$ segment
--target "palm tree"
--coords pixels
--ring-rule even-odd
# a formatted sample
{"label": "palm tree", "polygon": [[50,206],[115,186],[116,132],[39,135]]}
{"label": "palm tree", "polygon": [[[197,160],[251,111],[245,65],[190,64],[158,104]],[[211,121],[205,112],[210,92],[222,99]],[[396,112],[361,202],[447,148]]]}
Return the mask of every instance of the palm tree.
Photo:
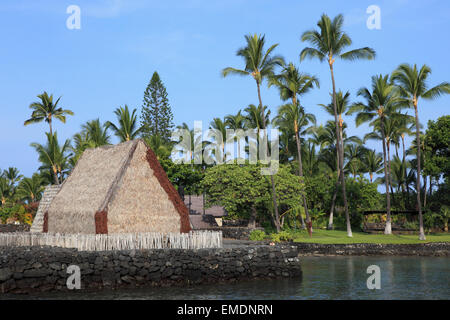
{"label": "palm tree", "polygon": [[[245,130],[246,128],[246,117],[241,114],[241,110],[239,110],[239,112],[235,115],[227,115],[225,118],[225,123],[226,127],[235,131],[240,130]],[[238,137],[237,142],[237,156],[239,160],[241,158],[240,151],[241,151],[240,144],[240,140]]]}
{"label": "palm tree", "polygon": [[146,136],[145,135],[144,140],[150,147],[154,152],[158,160],[162,159],[163,158],[169,158],[169,157],[171,153],[172,146],[168,143],[159,135],[153,135],[151,136]]}
{"label": "palm tree", "polygon": [[367,149],[361,144],[355,143],[345,145],[344,149],[344,155],[348,160],[343,170],[347,169],[353,176],[355,178],[357,174],[363,174],[364,168],[362,160],[367,151]]}
{"label": "palm tree", "polygon": [[97,119],[89,121],[82,125],[82,130],[86,132],[87,133],[87,137],[90,142],[91,140],[94,146],[95,147],[99,147],[105,145],[109,145],[110,143],[110,137],[108,134],[108,127],[106,123],[102,125],[99,120],[97,117]]}
{"label": "palm tree", "polygon": [[108,120],[106,123],[107,128],[111,128],[114,132],[117,137],[119,137],[120,141],[123,142],[133,140],[138,137],[138,136],[142,130],[142,127],[137,128],[138,124],[136,112],[134,108],[130,116],[130,114],[127,104],[124,108],[120,107],[113,112],[116,114],[119,125],[117,126]]}
{"label": "palm tree", "polygon": [[[278,115],[274,119],[274,123],[281,128],[293,129],[297,150],[297,157],[298,161],[299,169],[298,173],[300,178],[303,179],[303,172],[301,144],[300,140],[302,131],[306,127],[310,124],[316,124],[316,119],[314,115],[309,113],[305,113],[304,108],[300,106],[300,104],[297,100],[295,104],[287,104],[280,106],[278,110]],[[306,198],[305,194],[302,194],[303,200],[307,225],[309,230],[311,230],[310,224],[311,220],[309,215]]]}
{"label": "palm tree", "polygon": [[43,180],[39,174],[34,173],[31,178],[23,178],[20,182],[17,189],[17,194],[20,199],[28,201],[30,203],[41,200],[41,195],[45,188],[43,184]]}
{"label": "palm tree", "polygon": [[[420,98],[428,99],[429,100],[434,99],[444,94],[450,93],[450,83],[444,82],[432,88],[428,89],[427,79],[431,73],[431,68],[424,64],[419,70],[416,64],[412,66],[408,64],[401,64],[392,74],[392,79],[398,84],[401,94],[408,103],[413,106],[415,111],[416,131],[416,136],[417,144],[420,145],[420,135],[419,137],[420,124],[418,112],[418,102]],[[420,148],[417,148],[417,200],[417,205],[419,213],[419,240],[426,240],[423,227],[423,222],[422,209],[420,197],[420,193],[421,161]]]}
{"label": "palm tree", "polygon": [[80,133],[76,133],[73,138],[74,144],[71,148],[75,155],[70,159],[70,161],[73,168],[82,154],[87,148],[96,148],[101,146],[110,144],[110,137],[107,132],[108,128],[106,123],[102,125],[98,118],[87,122],[81,126],[82,130]]}
{"label": "palm tree", "polygon": [[2,206],[6,203],[6,201],[12,194],[12,188],[7,178],[0,176],[0,202]]}
{"label": "palm tree", "polygon": [[268,83],[269,87],[275,85],[279,89],[280,95],[281,100],[285,101],[291,99],[294,106],[297,102],[299,97],[305,94],[315,87],[313,86],[320,88],[319,81],[315,76],[311,76],[307,74],[300,72],[297,67],[295,67],[293,63],[289,63],[283,70],[279,75],[275,75],[271,76]]}
{"label": "palm tree", "polygon": [[[260,89],[260,87],[264,79],[271,77],[274,73],[275,67],[284,65],[284,59],[280,56],[271,56],[272,51],[279,45],[275,44],[271,46],[264,52],[265,36],[259,36],[256,34],[253,35],[246,35],[245,37],[247,45],[237,51],[237,55],[243,58],[245,62],[245,70],[228,67],[222,70],[222,74],[225,78],[229,74],[235,74],[245,76],[251,75],[255,81],[257,86],[259,105],[262,109],[263,106]],[[270,175],[270,177],[272,188],[272,197],[275,214],[276,226],[278,233],[280,230],[279,215],[276,197],[275,186],[273,175]],[[262,129],[266,129],[266,119],[263,117]]]}
{"label": "palm tree", "polygon": [[9,167],[9,168],[4,170],[3,173],[3,177],[7,178],[11,187],[14,188],[16,184],[23,176],[24,175],[19,174],[19,170],[17,168],[13,167]]}
{"label": "palm tree", "polygon": [[70,146],[70,140],[66,140],[64,144],[60,147],[57,137],[56,131],[53,135],[46,133],[47,137],[47,144],[44,146],[38,143],[32,143],[31,146],[38,152],[39,156],[39,161],[43,164],[38,170],[50,170],[53,176],[54,184],[61,184],[64,177],[65,171],[68,166],[68,162],[70,155],[68,153]]}
{"label": "palm tree", "polygon": [[24,123],[25,126],[34,123],[38,123],[44,120],[49,124],[50,132],[49,130],[51,136],[53,134],[52,127],[52,122],[53,118],[57,119],[64,123],[65,123],[66,119],[66,115],[75,115],[72,111],[67,109],[63,109],[57,106],[61,98],[60,96],[53,104],[53,95],[49,95],[44,90],[44,93],[37,96],[41,101],[34,102],[30,104],[29,108],[33,110],[32,114],[30,119],[26,120]]}
{"label": "palm tree", "polygon": [[373,175],[376,174],[380,173],[383,168],[383,159],[381,155],[374,150],[367,150],[367,151],[363,157],[367,172],[369,173],[370,182],[372,183],[373,181]]}
{"label": "palm tree", "polygon": [[218,163],[225,162],[226,162],[225,146],[226,142],[226,124],[222,119],[218,118],[214,118],[210,123],[210,129],[214,130],[222,136],[222,137],[221,141],[216,141],[216,143],[220,143],[221,150],[221,154],[216,154],[216,161],[218,161]]}
{"label": "palm tree", "polygon": [[[322,106],[329,115],[335,115],[335,105],[338,119],[338,129],[336,132],[339,138],[337,141],[341,141],[343,138],[343,129],[344,123],[342,115],[348,110],[349,106],[350,93],[346,92],[344,95],[342,91],[336,93],[334,100],[332,95],[332,100],[330,104],[327,105],[321,104],[318,106]],[[344,157],[344,148],[338,148],[339,142],[336,146],[337,172],[337,178],[335,186],[335,191],[337,191],[341,180],[341,170],[339,164],[339,159]],[[328,229],[333,229],[333,214],[334,206],[333,204],[331,207]],[[334,194],[333,199],[335,200],[337,194]],[[337,135],[333,135],[334,137]],[[334,201],[332,203],[334,204]]]}
{"label": "palm tree", "polygon": [[389,188],[389,184],[390,180],[388,170],[388,154],[386,148],[388,144],[386,130],[386,118],[397,113],[401,105],[399,104],[400,100],[396,87],[389,79],[389,75],[372,76],[372,92],[366,88],[362,88],[358,90],[358,96],[362,96],[366,100],[366,104],[359,102],[354,104],[349,111],[348,115],[358,111],[355,121],[357,126],[368,121],[377,131],[367,134],[364,140],[371,139],[377,139],[382,141],[384,162],[385,185],[386,191],[387,214],[385,234],[392,234],[391,221],[391,202]]}
{"label": "palm tree", "polygon": [[[327,60],[329,65],[331,75],[333,91],[333,98],[334,114],[336,126],[336,134],[338,137],[337,146],[339,166],[340,171],[343,172],[343,148],[342,143],[339,138],[337,109],[336,98],[336,88],[334,76],[333,66],[336,57],[345,60],[367,59],[370,60],[375,58],[375,51],[368,47],[361,48],[343,52],[345,48],[352,44],[350,37],[342,30],[344,19],[340,13],[332,20],[324,13],[317,24],[321,32],[314,30],[305,31],[302,35],[301,40],[309,42],[313,47],[304,48],[301,52],[300,59],[302,62],[306,57],[319,59],[322,62]],[[346,194],[345,181],[344,175],[342,173],[341,181],[345,212],[347,223],[347,235],[352,238],[352,234]]]}

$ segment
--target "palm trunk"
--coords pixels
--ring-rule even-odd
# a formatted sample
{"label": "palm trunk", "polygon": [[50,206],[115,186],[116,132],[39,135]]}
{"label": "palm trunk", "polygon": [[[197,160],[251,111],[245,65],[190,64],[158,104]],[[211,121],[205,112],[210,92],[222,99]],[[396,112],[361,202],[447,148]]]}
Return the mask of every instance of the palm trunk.
{"label": "palm trunk", "polygon": [[423,219],[421,201],[420,195],[421,189],[421,181],[420,183],[421,175],[421,167],[420,134],[420,127],[418,114],[417,101],[415,96],[414,99],[415,116],[416,128],[416,132],[417,154],[417,179],[416,183],[417,195],[417,204],[419,215],[419,240],[426,240],[425,233],[424,235]]}
{"label": "palm trunk", "polygon": [[427,198],[427,178],[429,178],[425,175],[423,176],[424,182],[424,199],[423,208],[426,208]]}
{"label": "palm trunk", "polygon": [[335,188],[333,194],[331,206],[330,210],[328,226],[327,225],[327,230],[333,230],[333,226],[334,212],[337,195],[340,179],[339,175],[341,175],[338,172],[338,176],[336,181]]}
{"label": "palm trunk", "polygon": [[385,179],[385,184],[387,208],[387,216],[385,230],[385,234],[392,234],[391,217],[391,204],[390,199],[389,182],[388,169],[387,160],[386,143],[384,129],[384,121],[382,117],[381,119],[381,132],[382,136],[383,152],[384,167]]}
{"label": "palm trunk", "polygon": [[393,188],[392,184],[391,175],[391,169],[390,152],[390,140],[388,140],[387,147],[387,157],[388,171],[389,185],[392,198],[392,201],[395,205],[395,197]]}
{"label": "palm trunk", "polygon": [[51,138],[53,136],[52,131],[52,119],[50,114],[49,119],[48,123],[49,123],[50,134]]}
{"label": "palm trunk", "polygon": [[[271,184],[272,188],[272,199],[274,208],[275,216],[275,225],[278,233],[281,231],[280,223],[280,219],[277,204],[276,193],[274,180],[273,175],[270,175]],[[261,109],[263,109],[263,107],[260,90],[260,85],[258,81],[256,81],[257,85],[257,87],[258,97]],[[263,123],[263,129],[267,128],[266,127],[265,119],[265,115],[263,111],[262,119]],[[259,135],[258,138],[259,140]]]}
{"label": "palm trunk", "polygon": [[344,206],[346,221],[347,229],[347,233],[348,237],[352,237],[352,233],[349,214],[348,210],[348,206],[346,194],[345,180],[345,176],[343,168],[343,157],[340,155],[344,152],[341,153],[342,148],[340,138],[339,126],[337,113],[336,96],[336,91],[335,82],[332,64],[330,60],[329,66],[330,64],[331,77],[332,81],[333,93],[333,102],[335,122],[336,127],[337,143],[339,158],[339,169],[341,172],[341,181],[342,191]]}
{"label": "palm trunk", "polygon": [[[299,168],[299,177],[303,179],[303,170],[302,163],[301,150],[301,146],[298,135],[298,130],[296,130],[295,135],[298,156]],[[303,193],[302,195],[305,213],[306,219],[306,223],[309,233],[311,233],[312,232],[311,221],[308,210],[306,198],[305,194]]]}

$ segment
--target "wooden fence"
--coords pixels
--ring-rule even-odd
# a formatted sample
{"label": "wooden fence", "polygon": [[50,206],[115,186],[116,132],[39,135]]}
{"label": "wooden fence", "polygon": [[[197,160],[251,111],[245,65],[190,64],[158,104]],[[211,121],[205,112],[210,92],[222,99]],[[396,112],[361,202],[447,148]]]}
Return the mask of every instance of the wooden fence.
{"label": "wooden fence", "polygon": [[163,249],[167,248],[176,249],[189,249],[218,248],[222,248],[222,231],[192,231],[188,233],[168,233],[170,234],[156,233],[122,234],[113,234],[109,235],[101,234],[79,234],[25,233],[0,233],[0,246],[51,246],[69,248],[75,248],[81,251],[98,251],[144,249]]}

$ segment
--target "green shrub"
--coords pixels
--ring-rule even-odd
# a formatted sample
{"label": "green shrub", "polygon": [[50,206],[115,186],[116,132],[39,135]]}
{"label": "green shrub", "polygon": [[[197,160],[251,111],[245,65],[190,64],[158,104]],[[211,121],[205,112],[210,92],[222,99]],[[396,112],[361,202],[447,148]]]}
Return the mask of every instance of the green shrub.
{"label": "green shrub", "polygon": [[290,232],[286,231],[282,231],[278,233],[274,233],[270,235],[272,241],[274,242],[289,241],[293,241],[293,236]]}
{"label": "green shrub", "polygon": [[266,234],[265,232],[261,230],[256,229],[252,231],[251,232],[249,238],[250,240],[255,241],[261,241],[265,239],[267,235]]}

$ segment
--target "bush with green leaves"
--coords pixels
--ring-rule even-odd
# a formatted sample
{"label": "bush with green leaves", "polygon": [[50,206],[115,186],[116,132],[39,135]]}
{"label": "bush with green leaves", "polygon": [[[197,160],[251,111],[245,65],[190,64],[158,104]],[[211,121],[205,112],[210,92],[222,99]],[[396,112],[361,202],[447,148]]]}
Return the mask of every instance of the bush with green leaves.
{"label": "bush with green leaves", "polygon": [[[232,219],[248,219],[256,212],[256,219],[262,224],[268,220],[273,219],[271,212],[273,207],[272,202],[270,178],[261,174],[262,165],[252,165],[248,164],[244,165],[228,164],[224,165],[218,165],[207,169],[203,180],[202,185],[207,195],[207,206],[214,205],[219,205],[224,206],[228,213],[228,217]],[[302,200],[302,194],[304,186],[299,177],[291,173],[289,167],[280,165],[278,173],[274,176],[277,200],[277,204],[280,209],[280,214],[288,211],[292,208],[297,207]]]}
{"label": "bush with green leaves", "polygon": [[294,237],[289,231],[285,230],[278,233],[272,233],[270,236],[271,240],[276,243],[287,241],[293,241]]}
{"label": "bush with green leaves", "polygon": [[266,234],[263,230],[255,229],[256,230],[252,230],[249,236],[249,239],[253,241],[261,241],[265,239],[267,235]]}

